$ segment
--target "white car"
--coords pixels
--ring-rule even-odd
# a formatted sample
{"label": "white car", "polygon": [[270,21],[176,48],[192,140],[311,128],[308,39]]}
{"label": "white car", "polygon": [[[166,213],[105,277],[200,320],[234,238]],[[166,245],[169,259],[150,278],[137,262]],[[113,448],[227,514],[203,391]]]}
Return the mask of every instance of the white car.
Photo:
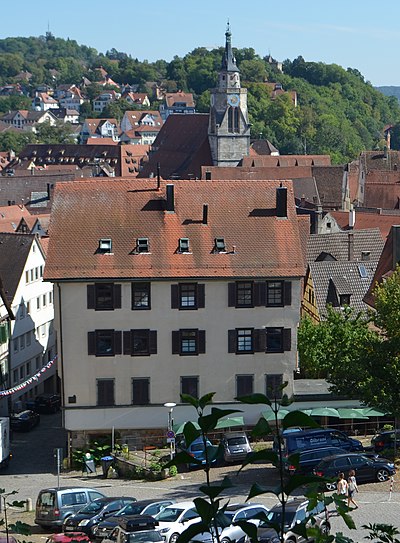
{"label": "white car", "polygon": [[245,504],[232,504],[228,505],[224,513],[227,518],[231,521],[231,525],[223,529],[220,533],[220,539],[221,543],[232,543],[236,542],[246,534],[243,531],[239,526],[234,524],[236,521],[248,521],[258,526],[261,521],[255,517],[263,512],[266,516],[269,511],[264,505],[256,503],[247,503]]}
{"label": "white car", "polygon": [[[184,502],[179,502],[168,506],[162,511],[155,516],[155,518],[159,523],[157,528],[164,538],[166,543],[175,543],[178,537],[187,527],[200,521],[201,520],[196,509],[193,501],[186,501]],[[205,543],[212,543],[212,538],[210,533],[203,533],[195,537],[196,541],[201,541]]]}

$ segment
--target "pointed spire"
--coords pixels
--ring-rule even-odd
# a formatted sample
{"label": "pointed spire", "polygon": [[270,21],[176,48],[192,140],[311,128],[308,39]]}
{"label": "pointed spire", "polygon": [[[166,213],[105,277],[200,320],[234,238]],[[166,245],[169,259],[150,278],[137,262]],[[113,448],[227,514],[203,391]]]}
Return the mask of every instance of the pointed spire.
{"label": "pointed spire", "polygon": [[227,28],[225,34],[226,39],[224,56],[223,56],[221,68],[225,71],[232,72],[240,72],[236,64],[236,60],[233,54],[232,50],[231,41],[231,37],[230,24],[228,19]]}

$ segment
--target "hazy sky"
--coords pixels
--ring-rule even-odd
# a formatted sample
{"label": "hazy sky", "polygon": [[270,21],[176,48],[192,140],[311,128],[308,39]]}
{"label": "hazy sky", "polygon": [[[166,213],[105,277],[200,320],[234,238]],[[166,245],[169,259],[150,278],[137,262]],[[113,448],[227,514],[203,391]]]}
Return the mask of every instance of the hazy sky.
{"label": "hazy sky", "polygon": [[400,1],[388,0],[381,4],[371,0],[273,0],[194,0],[173,2],[166,0],[128,0],[122,1],[100,0],[70,0],[66,2],[51,0],[16,0],[6,2],[1,6],[2,20],[0,37],[44,35],[48,28],[57,37],[74,39],[79,43],[93,47],[104,53],[113,47],[141,60],[172,59],[174,55],[182,56],[197,47],[216,47],[224,44],[224,34],[228,18],[231,25],[233,45],[239,48],[252,47],[261,57],[269,53],[278,60],[293,59],[300,55],[307,61],[320,61],[358,69],[374,85],[400,85],[399,55],[400,29]]}

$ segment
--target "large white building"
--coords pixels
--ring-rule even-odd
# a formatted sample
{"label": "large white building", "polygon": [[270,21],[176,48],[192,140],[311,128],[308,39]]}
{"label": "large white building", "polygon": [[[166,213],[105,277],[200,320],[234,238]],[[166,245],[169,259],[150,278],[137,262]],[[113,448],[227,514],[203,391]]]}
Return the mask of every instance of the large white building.
{"label": "large white building", "polygon": [[[301,227],[304,221],[296,216],[292,182],[256,181],[179,181],[171,185],[159,180],[96,179],[56,185],[45,279],[55,283],[55,301],[65,420],[73,446],[82,444],[90,433],[133,432],[138,435],[166,427],[165,402],[175,402],[174,419],[179,422],[193,415],[191,408],[180,401],[180,393],[198,396],[215,390],[215,400],[222,405],[235,405],[235,398],[252,392],[279,393],[282,381],[289,381],[287,392],[291,394],[296,363],[296,335],[301,295],[301,280],[304,274]],[[244,413],[244,424],[255,424],[261,410],[250,406]]]}
{"label": "large white building", "polygon": [[13,390],[11,397],[13,410],[24,407],[24,402],[43,392],[55,392],[57,388],[56,371],[56,363],[47,368],[48,363],[56,357],[56,336],[53,324],[54,315],[53,296],[53,284],[43,281],[43,275],[45,264],[45,256],[41,242],[37,236],[29,234],[1,233],[0,238],[1,249],[0,254],[0,274],[3,280],[4,292],[15,318],[11,323],[8,387]]}

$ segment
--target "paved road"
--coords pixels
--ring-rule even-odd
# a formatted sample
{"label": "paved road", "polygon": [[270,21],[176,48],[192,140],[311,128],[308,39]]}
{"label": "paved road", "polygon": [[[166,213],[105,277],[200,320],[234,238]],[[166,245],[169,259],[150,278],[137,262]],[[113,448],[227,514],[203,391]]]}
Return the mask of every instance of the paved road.
{"label": "paved road", "polygon": [[[61,427],[61,416],[57,415],[42,415],[40,426],[28,433],[14,434],[12,445],[13,451],[13,459],[8,469],[2,472],[0,480],[0,487],[8,491],[17,490],[18,494],[15,499],[25,500],[30,498],[34,505],[39,489],[58,485],[53,454],[54,447],[65,447],[66,441],[65,433]],[[174,478],[162,481],[153,482],[118,480],[104,480],[99,473],[88,477],[78,472],[60,473],[60,486],[73,486],[82,485],[99,488],[108,496],[131,495],[138,499],[170,497],[176,500],[189,499],[200,495],[198,488],[205,480],[202,470],[179,474]],[[349,530],[341,519],[332,514],[333,533],[340,532],[358,542],[365,541],[366,531],[359,528],[364,524],[378,522],[392,524],[400,528],[400,476],[398,484],[395,480],[392,494],[390,496],[390,482],[365,485],[361,485],[357,500],[360,506],[352,515],[358,530]],[[273,483],[275,469],[261,465],[254,465],[243,471],[240,475],[236,475],[237,467],[219,467],[212,470],[212,480],[216,481],[228,474],[235,485],[226,495],[233,501],[243,500],[254,481],[267,486]],[[34,525],[34,513],[11,511],[11,516],[31,524],[33,533],[29,539],[37,543],[43,543],[47,535]],[[253,499],[271,507],[278,500],[272,495],[266,494]]]}

